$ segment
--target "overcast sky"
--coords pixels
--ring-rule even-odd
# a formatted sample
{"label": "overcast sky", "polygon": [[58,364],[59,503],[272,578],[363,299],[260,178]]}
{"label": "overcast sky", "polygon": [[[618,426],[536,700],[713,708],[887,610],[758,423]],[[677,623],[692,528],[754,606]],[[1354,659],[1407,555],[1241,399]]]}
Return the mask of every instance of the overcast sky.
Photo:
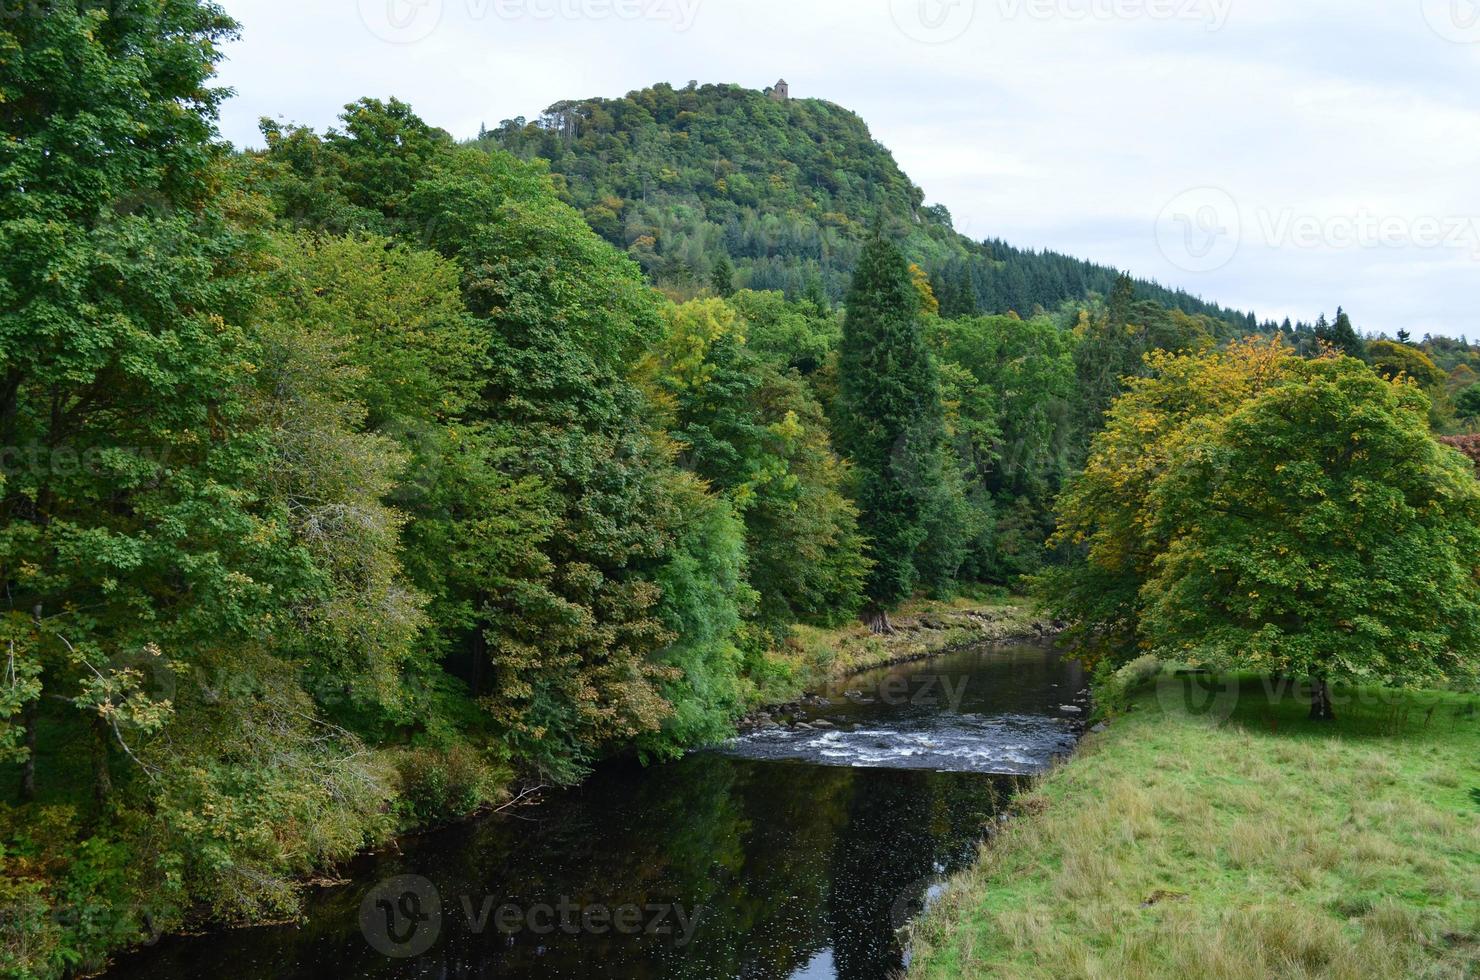
{"label": "overcast sky", "polygon": [[932,202],[946,204],[963,234],[1088,257],[1268,317],[1311,318],[1342,303],[1363,331],[1480,335],[1480,0],[296,0],[224,0],[245,31],[229,49],[221,80],[238,91],[222,113],[223,135],[238,145],[257,145],[256,120],[265,115],[325,128],[345,103],[366,95],[407,99],[425,119],[462,137],[512,116],[532,117],[560,99],[619,95],[658,82],[733,82],[759,89],[785,76],[794,96],[826,99],[857,111]]}

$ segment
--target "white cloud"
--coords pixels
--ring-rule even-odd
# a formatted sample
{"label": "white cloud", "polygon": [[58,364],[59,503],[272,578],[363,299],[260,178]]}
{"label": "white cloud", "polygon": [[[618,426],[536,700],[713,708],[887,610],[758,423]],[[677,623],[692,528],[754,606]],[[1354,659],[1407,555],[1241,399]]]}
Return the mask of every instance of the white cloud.
{"label": "white cloud", "polygon": [[222,79],[240,92],[223,112],[223,132],[237,144],[254,144],[257,117],[278,116],[324,128],[345,103],[365,95],[398,95],[430,121],[462,135],[567,98],[622,94],[657,81],[733,81],[759,88],[785,75],[796,97],[822,97],[859,112],[933,202],[946,203],[964,232],[1105,261],[1261,315],[1310,317],[1344,303],[1362,328],[1480,335],[1480,315],[1468,300],[1479,264],[1473,251],[1440,245],[1353,247],[1245,240],[1233,260],[1212,272],[1188,272],[1158,250],[1154,222],[1167,203],[1189,187],[1222,187],[1250,214],[1294,212],[1326,226],[1368,212],[1410,223],[1479,215],[1480,112],[1471,98],[1480,57],[1480,28],[1449,17],[1449,0],[884,0],[321,0],[289,6],[278,0],[225,0],[245,28],[244,40],[231,46]]}

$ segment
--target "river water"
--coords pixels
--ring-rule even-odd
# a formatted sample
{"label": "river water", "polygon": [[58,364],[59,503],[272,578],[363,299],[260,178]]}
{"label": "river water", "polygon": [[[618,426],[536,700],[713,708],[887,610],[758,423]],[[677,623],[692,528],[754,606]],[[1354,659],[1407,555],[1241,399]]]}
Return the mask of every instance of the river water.
{"label": "river water", "polygon": [[1023,779],[1072,749],[1087,704],[1080,666],[1044,645],[987,646],[857,676],[726,746],[662,766],[608,765],[576,789],[554,792],[518,812],[403,841],[398,850],[364,858],[346,870],[351,882],[311,894],[303,923],[165,940],[122,959],[109,978],[616,978],[885,980],[908,961],[898,933],[951,873],[965,866]]}

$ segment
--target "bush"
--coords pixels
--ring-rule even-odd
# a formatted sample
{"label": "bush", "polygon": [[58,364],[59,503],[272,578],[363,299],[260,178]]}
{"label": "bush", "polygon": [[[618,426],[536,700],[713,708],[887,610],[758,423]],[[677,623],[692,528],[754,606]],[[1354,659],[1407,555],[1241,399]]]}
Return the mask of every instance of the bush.
{"label": "bush", "polygon": [[465,745],[456,745],[448,749],[420,748],[407,751],[397,762],[403,814],[409,822],[420,825],[466,817],[499,801],[510,774],[487,761],[480,751]]}
{"label": "bush", "polygon": [[1147,654],[1117,668],[1109,658],[1100,660],[1094,668],[1092,686],[1095,702],[1095,717],[1101,719],[1111,718],[1124,712],[1128,706],[1131,695],[1161,674],[1164,665],[1157,657]]}

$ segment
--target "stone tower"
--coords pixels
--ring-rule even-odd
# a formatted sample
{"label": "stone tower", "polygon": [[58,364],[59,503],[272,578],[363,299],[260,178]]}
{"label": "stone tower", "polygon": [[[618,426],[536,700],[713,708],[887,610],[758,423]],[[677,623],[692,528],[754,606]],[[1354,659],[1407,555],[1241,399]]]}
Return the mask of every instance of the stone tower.
{"label": "stone tower", "polygon": [[770,96],[774,101],[781,102],[785,102],[789,100],[789,85],[784,78],[777,82],[770,92]]}

